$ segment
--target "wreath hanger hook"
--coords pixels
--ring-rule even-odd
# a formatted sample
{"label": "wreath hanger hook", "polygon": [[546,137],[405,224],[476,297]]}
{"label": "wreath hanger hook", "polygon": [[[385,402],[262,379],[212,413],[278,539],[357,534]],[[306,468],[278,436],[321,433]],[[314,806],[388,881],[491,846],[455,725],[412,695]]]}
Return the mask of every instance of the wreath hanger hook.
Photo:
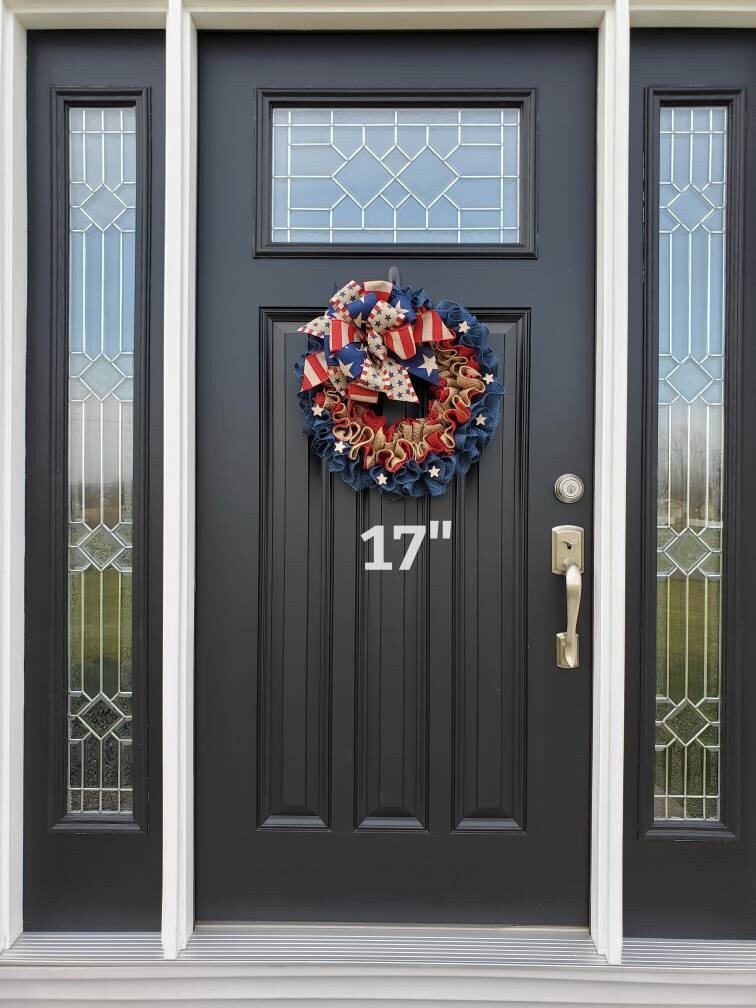
{"label": "wreath hanger hook", "polygon": [[401,285],[399,268],[396,266],[391,266],[388,271],[388,281],[396,287],[400,287]]}

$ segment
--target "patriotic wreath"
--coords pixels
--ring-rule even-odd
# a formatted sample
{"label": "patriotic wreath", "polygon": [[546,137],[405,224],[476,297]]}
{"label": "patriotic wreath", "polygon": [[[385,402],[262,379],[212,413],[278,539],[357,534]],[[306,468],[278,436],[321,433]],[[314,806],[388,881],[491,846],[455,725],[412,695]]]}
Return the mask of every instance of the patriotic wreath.
{"label": "patriotic wreath", "polygon": [[[499,422],[504,388],[497,379],[498,362],[487,342],[488,330],[468,309],[447,300],[434,305],[422,290],[395,286],[389,281],[351,281],[334,294],[325,313],[297,330],[309,335],[309,346],[295,366],[300,385],[299,400],[306,417],[304,429],[313,451],[355,491],[373,487],[393,497],[442,494],[457,472],[464,475],[491,439]],[[370,408],[383,395],[393,401],[419,403],[412,377],[428,384],[427,411],[423,417],[401,419],[393,424]]]}

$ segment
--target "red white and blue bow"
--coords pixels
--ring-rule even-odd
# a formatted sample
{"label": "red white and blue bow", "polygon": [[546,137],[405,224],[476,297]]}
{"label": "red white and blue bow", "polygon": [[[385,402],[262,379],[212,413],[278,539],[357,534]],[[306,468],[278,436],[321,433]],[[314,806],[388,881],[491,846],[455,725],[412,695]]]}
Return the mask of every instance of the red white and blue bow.
{"label": "red white and blue bow", "polygon": [[455,339],[436,312],[426,308],[415,309],[407,298],[388,281],[350,281],[332,297],[326,313],[298,329],[323,341],[323,350],[308,355],[305,360],[301,392],[329,382],[343,395],[357,402],[376,403],[382,393],[394,401],[419,402],[410,375],[432,384],[439,384],[440,376],[433,345]]}

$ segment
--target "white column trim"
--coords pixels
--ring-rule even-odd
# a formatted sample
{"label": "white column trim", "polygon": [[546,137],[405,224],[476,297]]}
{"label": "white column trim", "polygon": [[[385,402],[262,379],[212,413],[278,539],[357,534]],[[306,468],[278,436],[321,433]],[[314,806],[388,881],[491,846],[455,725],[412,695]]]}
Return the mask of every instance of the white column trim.
{"label": "white column trim", "polygon": [[605,13],[599,36],[597,138],[596,351],[594,558],[594,665],[591,865],[591,932],[598,952],[614,964],[621,962],[622,946],[623,769],[624,743],[627,402],[628,300],[629,52],[629,12],[627,0],[616,0],[615,7]]}
{"label": "white column trim", "polygon": [[162,939],[166,958],[176,958],[189,939],[194,925],[194,732],[195,478],[195,310],[196,224],[196,30],[181,0],[169,0],[166,28],[166,140],[164,324],[164,494],[163,573],[163,849]]}
{"label": "white column trim", "polygon": [[5,5],[0,5],[0,238],[0,951],[10,945],[22,931],[23,811],[24,590],[25,486],[26,292],[27,288],[26,221],[26,33]]}

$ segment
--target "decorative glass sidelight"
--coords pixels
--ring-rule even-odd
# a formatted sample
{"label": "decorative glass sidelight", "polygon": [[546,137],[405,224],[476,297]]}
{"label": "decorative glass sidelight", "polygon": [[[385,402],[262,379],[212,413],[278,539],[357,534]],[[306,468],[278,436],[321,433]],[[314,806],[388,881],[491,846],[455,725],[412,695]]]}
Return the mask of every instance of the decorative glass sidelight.
{"label": "decorative glass sidelight", "polygon": [[68,109],[69,171],[69,307],[68,494],[68,760],[67,813],[133,813],[132,730],[132,532],[134,516],[133,454],[134,450],[134,370],[136,269],[136,108],[90,107]]}
{"label": "decorative glass sidelight", "polygon": [[272,112],[272,240],[277,243],[517,244],[520,240],[520,136],[521,114],[520,108],[372,108],[274,108]]}
{"label": "decorative glass sidelight", "polygon": [[716,821],[720,818],[721,631],[723,492],[726,236],[727,204],[727,110],[721,107],[665,106],[660,111],[659,162],[658,273],[658,445],[656,650],[657,675],[654,816],[655,820]]}

